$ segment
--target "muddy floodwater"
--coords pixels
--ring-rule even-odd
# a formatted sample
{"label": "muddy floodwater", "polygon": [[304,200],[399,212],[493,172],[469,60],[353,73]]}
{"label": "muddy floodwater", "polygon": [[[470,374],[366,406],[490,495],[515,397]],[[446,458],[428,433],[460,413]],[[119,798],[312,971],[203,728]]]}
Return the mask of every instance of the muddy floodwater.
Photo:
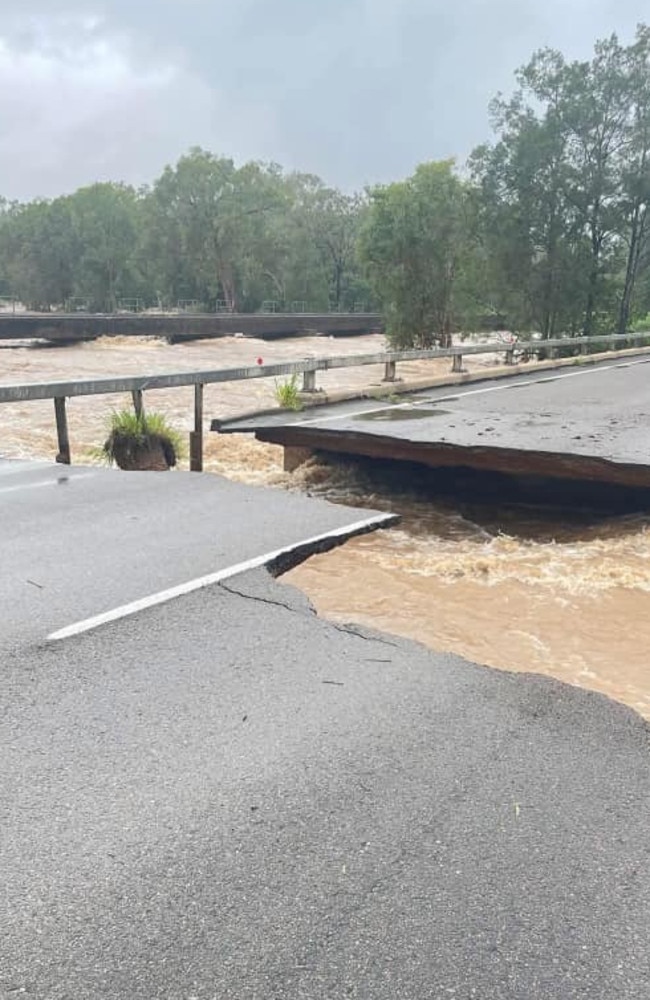
{"label": "muddy floodwater", "polygon": [[341,621],[354,621],[420,641],[434,649],[455,652],[475,662],[502,669],[550,675],[623,701],[650,719],[650,515],[592,515],[435,498],[377,474],[368,478],[353,462],[332,467],[314,460],[294,474],[311,493],[401,513],[400,526],[353,540],[330,554],[315,556],[283,578],[308,594],[320,614]]}
{"label": "muddy floodwater", "polygon": [[[302,490],[339,502],[396,511],[402,515],[400,526],[350,541],[336,551],[314,557],[282,579],[306,592],[320,614],[341,621],[354,621],[421,641],[436,650],[450,651],[499,669],[545,673],[623,701],[650,719],[650,514],[611,515],[561,510],[553,511],[431,495],[430,489],[392,471],[314,459],[290,477],[282,471],[282,450],[247,437],[207,435],[206,469],[246,482]],[[235,338],[173,346],[154,340],[106,340],[63,348],[13,348],[0,350],[0,382],[6,383],[235,366],[323,355],[370,352],[384,347],[380,336],[349,339],[303,338],[271,343]],[[2,406],[0,410],[0,454],[9,457],[52,459],[56,451],[51,402]],[[112,406],[129,405],[127,399],[95,397],[71,400],[69,418],[74,461],[94,462],[92,452],[103,440],[106,418]],[[273,403],[273,382],[263,381],[206,387],[206,418],[230,415]],[[164,411],[180,429],[190,430],[192,417],[191,388],[148,393],[145,404]],[[347,369],[324,375],[319,384],[353,388],[380,382],[382,370]],[[401,368],[404,377],[448,372],[448,362],[421,362]],[[494,363],[483,356],[473,367]]]}

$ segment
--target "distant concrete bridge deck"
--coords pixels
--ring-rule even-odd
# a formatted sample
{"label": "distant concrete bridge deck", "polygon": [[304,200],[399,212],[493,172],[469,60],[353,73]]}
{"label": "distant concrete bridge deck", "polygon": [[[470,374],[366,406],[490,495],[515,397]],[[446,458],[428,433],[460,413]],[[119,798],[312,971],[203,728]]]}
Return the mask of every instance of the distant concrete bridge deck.
{"label": "distant concrete bridge deck", "polygon": [[522,374],[458,387],[447,386],[401,397],[400,403],[360,400],[319,407],[317,411],[287,412],[213,423],[213,428],[221,433],[253,432],[258,440],[285,446],[285,465],[290,470],[315,451],[415,462],[435,468],[462,468],[524,476],[584,481],[650,490],[650,356],[639,355],[561,370]]}
{"label": "distant concrete bridge deck", "polygon": [[290,313],[248,314],[226,313],[204,314],[110,314],[102,315],[86,313],[0,314],[0,341],[30,339],[41,339],[53,342],[74,342],[106,336],[160,336],[175,341],[222,337],[238,333],[257,338],[270,339],[319,333],[337,336],[360,335],[382,330],[381,318],[376,313]]}

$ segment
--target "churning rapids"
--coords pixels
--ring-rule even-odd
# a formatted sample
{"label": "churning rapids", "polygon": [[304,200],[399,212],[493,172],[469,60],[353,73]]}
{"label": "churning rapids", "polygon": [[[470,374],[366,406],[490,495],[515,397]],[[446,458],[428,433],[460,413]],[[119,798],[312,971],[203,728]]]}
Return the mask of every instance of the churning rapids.
{"label": "churning rapids", "polygon": [[[393,468],[312,460],[290,477],[283,473],[281,450],[245,437],[207,435],[206,468],[243,481],[302,490],[348,504],[393,510],[403,515],[399,527],[353,540],[327,555],[316,556],[283,578],[306,592],[320,613],[336,620],[355,621],[421,641],[436,650],[451,651],[492,667],[548,674],[624,701],[650,719],[650,515],[598,516],[431,496],[427,484]],[[15,382],[233,366],[253,363],[258,355],[270,361],[336,353],[365,353],[383,346],[375,336],[333,342],[325,338],[305,338],[267,344],[236,338],[171,347],[159,341],[129,339],[98,342],[51,350],[17,347],[0,351],[0,382]],[[1,414],[0,453],[9,457],[52,458],[55,452],[51,403],[3,406]],[[69,418],[74,461],[91,461],[90,450],[101,443],[107,414],[121,400],[94,397],[71,401]],[[271,401],[274,386],[261,382],[207,388],[206,416],[226,416]],[[181,389],[156,393],[155,404],[180,428],[190,428],[191,390]],[[350,369],[338,374],[337,384],[351,387],[379,380],[381,372]],[[422,375],[422,367],[413,365],[406,375]]]}

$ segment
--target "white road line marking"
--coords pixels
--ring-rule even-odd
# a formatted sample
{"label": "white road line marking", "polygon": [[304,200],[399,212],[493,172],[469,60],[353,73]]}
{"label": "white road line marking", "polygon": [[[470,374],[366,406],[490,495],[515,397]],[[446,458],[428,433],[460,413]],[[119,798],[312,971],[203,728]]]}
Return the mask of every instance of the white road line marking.
{"label": "white road line marking", "polygon": [[[428,403],[439,403],[459,400],[467,396],[478,395],[494,392],[511,390],[532,385],[588,375],[593,375],[623,367],[631,367],[637,365],[650,363],[649,359],[645,358],[639,361],[627,362],[623,365],[613,364],[606,366],[581,369],[577,371],[522,380],[519,376],[511,376],[518,381],[506,382],[477,389],[471,389],[463,391],[462,386],[456,391],[445,396],[438,396],[427,399],[420,398],[420,404]],[[365,409],[308,420],[294,422],[292,426],[301,427],[354,418],[360,416],[381,412],[388,409],[405,409],[415,404],[411,401],[397,404],[385,403],[381,406],[373,409]],[[422,390],[423,393],[432,390]]]}
{"label": "white road line marking", "polygon": [[355,535],[364,529],[381,526],[394,518],[392,514],[381,514],[296,542],[282,548],[256,557],[148,596],[78,622],[54,632],[47,637],[47,641],[53,642],[73,637],[170,601],[236,576],[242,573],[267,565],[283,555],[287,555],[305,546],[317,544],[322,541]]}
{"label": "white road line marking", "polygon": [[[32,489],[50,487],[55,487],[61,485],[60,480],[56,480],[48,479],[48,480],[7,487],[0,487],[0,494],[12,493]],[[78,474],[73,477],[63,477],[66,483],[92,477],[95,473],[86,473],[84,474]]]}

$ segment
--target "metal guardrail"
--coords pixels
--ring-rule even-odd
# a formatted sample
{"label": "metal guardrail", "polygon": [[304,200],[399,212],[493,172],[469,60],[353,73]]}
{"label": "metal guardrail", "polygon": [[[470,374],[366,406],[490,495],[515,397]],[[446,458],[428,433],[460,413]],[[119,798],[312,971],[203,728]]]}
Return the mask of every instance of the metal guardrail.
{"label": "metal guardrail", "polygon": [[61,382],[26,383],[0,386],[0,404],[54,399],[59,451],[56,461],[69,465],[71,460],[65,401],[71,397],[131,393],[136,412],[143,411],[143,393],[147,391],[188,386],[195,386],[195,426],[190,435],[190,466],[192,471],[203,471],[203,391],[205,385],[227,382],[303,374],[303,393],[316,392],[316,372],[373,365],[384,365],[384,382],[396,382],[397,363],[403,362],[452,358],[452,372],[461,373],[463,357],[485,354],[505,354],[505,364],[514,364],[516,354],[538,355],[542,352],[552,356],[561,350],[571,349],[586,354],[589,347],[604,344],[611,350],[650,340],[650,331],[620,335],[598,335],[586,337],[471,344],[425,350],[395,351],[324,358],[307,358],[299,361],[247,367],[133,376],[122,376]]}

